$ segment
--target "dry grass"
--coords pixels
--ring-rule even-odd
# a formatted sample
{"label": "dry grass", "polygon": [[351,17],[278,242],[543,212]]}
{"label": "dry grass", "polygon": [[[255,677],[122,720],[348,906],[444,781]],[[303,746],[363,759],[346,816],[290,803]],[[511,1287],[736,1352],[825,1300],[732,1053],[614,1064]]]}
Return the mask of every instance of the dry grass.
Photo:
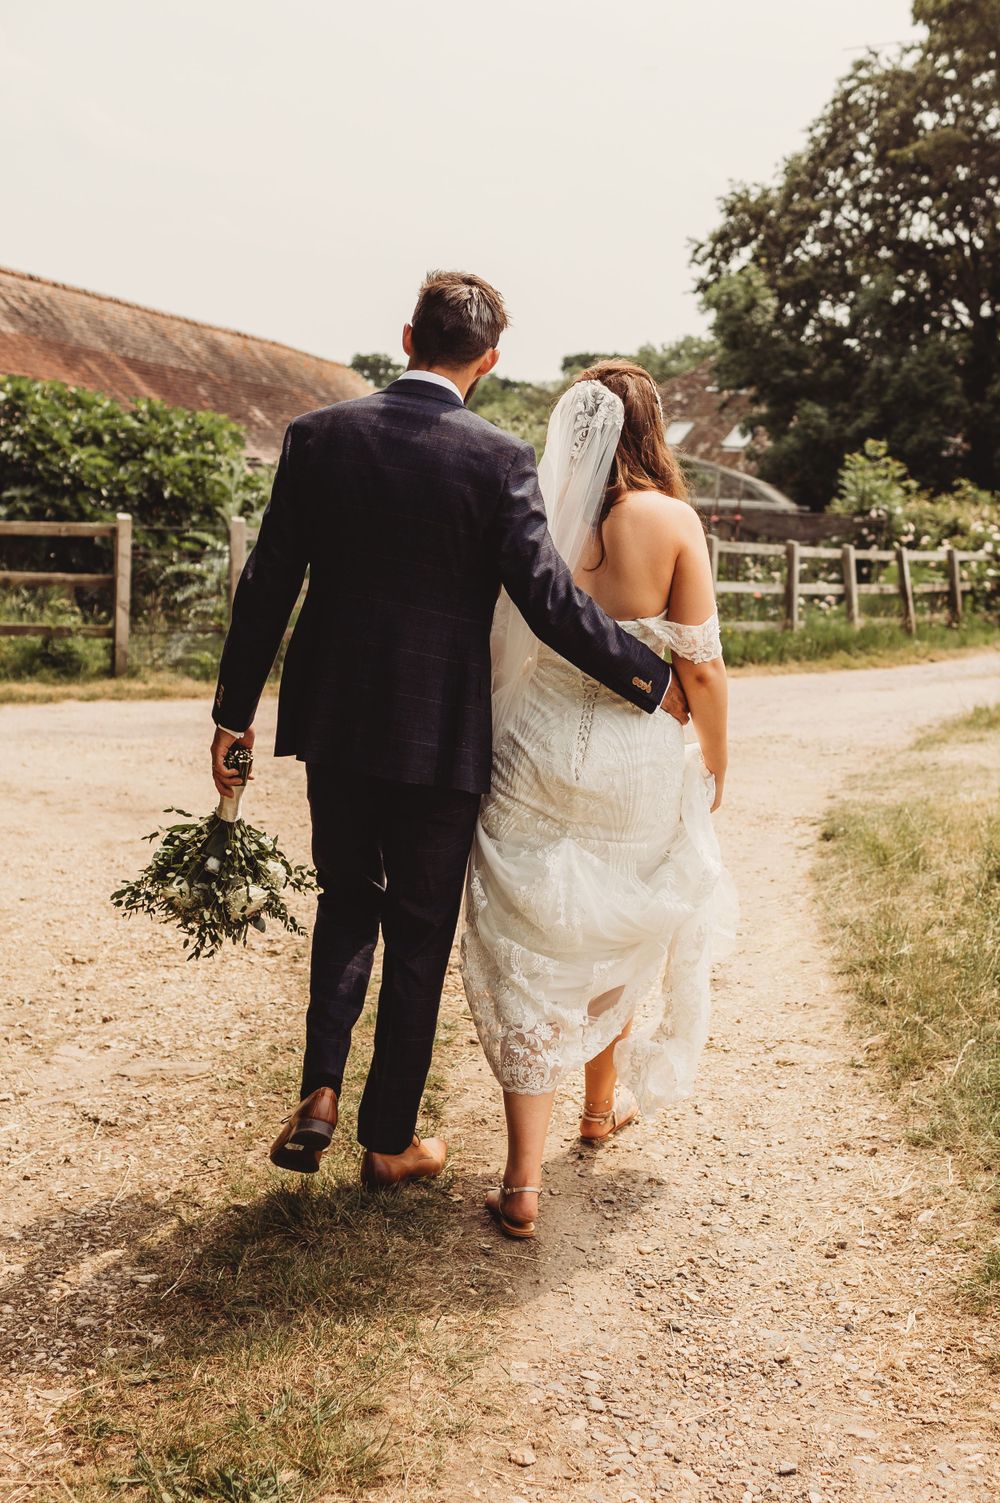
{"label": "dry grass", "polygon": [[199,699],[210,705],[213,689],[207,681],[166,672],[158,672],[144,675],[73,680],[0,680],[0,704],[35,704],[65,701]]}
{"label": "dry grass", "polygon": [[840,619],[808,619],[802,629],[794,633],[779,630],[749,633],[727,630],[723,621],[724,648],[728,667],[734,673],[782,673],[886,667],[934,661],[965,655],[1000,645],[1000,627],[995,620],[969,616],[957,629],[943,624],[919,624],[917,634],[911,638],[896,621],[866,621],[856,630]]}
{"label": "dry grass", "polygon": [[[395,1192],[364,1193],[357,1184],[358,1151],[349,1107],[317,1179],[275,1181],[273,1173],[255,1170],[206,1207],[175,1201],[157,1232],[131,1251],[151,1277],[146,1307],[132,1308],[122,1317],[134,1344],[128,1360],[109,1358],[60,1418],[74,1461],[71,1492],[78,1503],[124,1498],[141,1503],[297,1503],[324,1493],[341,1500],[361,1497],[378,1480],[433,1463],[437,1450],[465,1424],[464,1386],[480,1356],[481,1319],[490,1298],[489,1277],[461,1246],[448,1177]],[[368,1042],[360,1025],[354,1075],[367,1063]],[[157,1336],[136,1356],[135,1332],[157,1326]],[[425,1101],[425,1118],[434,1119],[439,1082],[435,1078]],[[111,1329],[105,1339],[120,1349],[124,1332]],[[356,1078],[345,1088],[345,1102],[358,1099]]]}
{"label": "dry grass", "polygon": [[[981,709],[924,735],[911,751],[883,768],[874,783],[866,781],[863,801],[844,802],[825,823],[824,889],[842,969],[855,992],[855,1020],[866,1041],[866,1057],[879,1063],[887,1082],[905,1105],[913,1141],[939,1145],[961,1155],[982,1189],[995,1188],[1000,1178],[1000,806],[1000,708]],[[979,1297],[1000,1300],[1000,1244],[986,1253],[978,1286]]]}

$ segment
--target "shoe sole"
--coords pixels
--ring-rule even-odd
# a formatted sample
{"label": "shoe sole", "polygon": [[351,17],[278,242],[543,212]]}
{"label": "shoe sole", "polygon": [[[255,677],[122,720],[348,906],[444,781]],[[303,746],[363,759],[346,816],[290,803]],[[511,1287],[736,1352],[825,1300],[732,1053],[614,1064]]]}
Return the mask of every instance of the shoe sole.
{"label": "shoe sole", "polygon": [[320,1119],[302,1119],[289,1138],[287,1142],[306,1148],[323,1151],[329,1147],[334,1131],[334,1124]]}

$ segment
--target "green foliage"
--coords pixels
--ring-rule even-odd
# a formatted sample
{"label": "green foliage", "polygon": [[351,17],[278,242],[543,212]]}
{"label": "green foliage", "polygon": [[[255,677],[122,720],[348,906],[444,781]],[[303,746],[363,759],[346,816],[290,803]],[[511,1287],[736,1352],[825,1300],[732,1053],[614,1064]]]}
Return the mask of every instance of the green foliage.
{"label": "green foliage", "polygon": [[536,457],[540,458],[544,448],[549,416],[563,387],[563,383],[534,383],[503,378],[490,375],[480,382],[468,404],[471,409],[490,422],[531,444],[535,448]]}
{"label": "green foliage", "polygon": [[874,667],[937,660],[955,651],[995,647],[998,641],[996,622],[966,613],[959,627],[921,621],[917,636],[911,637],[904,631],[897,614],[893,619],[869,617],[856,629],[844,618],[839,602],[825,617],[811,610],[803,627],[795,632],[781,630],[778,622],[773,630],[743,631],[722,625],[725,661],[730,669],[755,666],[779,670],[798,671],[813,668],[835,670]]}
{"label": "green foliage", "polygon": [[689,335],[659,346],[649,343],[642,344],[635,353],[627,355],[595,352],[571,354],[564,357],[561,366],[562,374],[570,379],[584,369],[608,359],[619,358],[629,359],[642,366],[660,383],[694,367],[715,353],[715,341],[711,338]]}
{"label": "green foliage", "polygon": [[351,368],[380,389],[388,385],[402,373],[404,366],[394,361],[387,353],[372,353],[368,354],[356,353],[349,364]]}
{"label": "green foliage", "polygon": [[887,548],[899,543],[919,550],[946,547],[987,553],[986,563],[968,563],[965,568],[973,586],[985,596],[995,593],[1000,573],[1000,497],[980,489],[967,480],[960,480],[946,493],[934,496],[921,489],[902,462],[892,457],[884,441],[867,440],[860,451],[847,455],[839,477],[837,494],[829,510],[855,519],[859,542],[868,547]]}
{"label": "green foliage", "polygon": [[878,433],[924,486],[945,490],[964,474],[983,489],[1000,489],[1000,225],[995,210],[1000,171],[997,42],[1000,31],[1000,0],[916,0],[914,15],[929,28],[926,40],[888,56],[871,51],[857,62],[809,133],[805,149],[787,161],[775,185],[737,187],[722,200],[723,223],[695,252],[699,289],[714,318],[720,384],[755,393],[748,425],[765,427],[772,443],[760,458],[760,472],[800,501],[820,510],[829,501],[843,457]]}
{"label": "green foliage", "polygon": [[[229,822],[215,813],[195,822],[181,809],[167,811],[184,815],[186,821],[147,835],[148,841],[164,835],[146,869],[111,895],[111,902],[129,917],[140,912],[177,926],[185,936],[183,944],[191,959],[214,955],[225,941],[246,946],[249,926],[264,931],[266,915],[296,934],[303,932],[281,895],[283,887],[300,893],[315,888],[314,873],[302,866],[292,866],[274,841],[240,818]],[[231,749],[225,765],[235,767],[236,751]]]}
{"label": "green foliage", "polygon": [[132,513],[138,531],[155,527],[182,530],[216,525],[220,517],[257,514],[267,498],[267,476],[247,468],[242,430],[230,418],[211,412],[195,412],[143,397],[128,408],[101,394],[59,383],[9,376],[0,378],[0,517],[6,520],[46,519],[84,522],[110,519],[119,511]]}
{"label": "green foliage", "polygon": [[[74,680],[108,672],[110,645],[107,641],[76,636],[0,636],[0,680],[35,680],[51,683],[69,679]],[[84,616],[77,604],[57,587],[17,587],[0,590],[0,619],[6,623],[45,623],[74,629],[84,624]]]}
{"label": "green foliage", "polygon": [[[0,378],[0,520],[112,521],[118,511],[134,517],[133,610],[138,624],[169,612],[175,621],[182,605],[190,623],[192,601],[199,600],[195,615],[217,621],[223,618],[226,600],[216,587],[222,527],[231,515],[242,514],[253,524],[265,505],[272,475],[266,467],[249,468],[241,428],[227,417],[211,412],[195,412],[143,397],[127,408],[102,394],[64,384],[11,376]],[[2,548],[3,567],[29,569],[107,572],[111,564],[108,540],[5,539]],[[85,617],[107,616],[107,595],[81,588],[74,595]]]}

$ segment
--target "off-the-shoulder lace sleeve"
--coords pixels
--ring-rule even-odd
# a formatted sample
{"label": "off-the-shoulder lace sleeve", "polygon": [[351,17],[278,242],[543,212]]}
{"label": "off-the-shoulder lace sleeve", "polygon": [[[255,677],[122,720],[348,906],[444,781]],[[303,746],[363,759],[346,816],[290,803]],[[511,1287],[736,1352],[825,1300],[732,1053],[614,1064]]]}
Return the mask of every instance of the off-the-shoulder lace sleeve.
{"label": "off-the-shoulder lace sleeve", "polygon": [[718,614],[714,612],[702,625],[686,625],[666,620],[663,624],[665,638],[670,649],[680,657],[694,663],[703,663],[722,656],[722,647]]}

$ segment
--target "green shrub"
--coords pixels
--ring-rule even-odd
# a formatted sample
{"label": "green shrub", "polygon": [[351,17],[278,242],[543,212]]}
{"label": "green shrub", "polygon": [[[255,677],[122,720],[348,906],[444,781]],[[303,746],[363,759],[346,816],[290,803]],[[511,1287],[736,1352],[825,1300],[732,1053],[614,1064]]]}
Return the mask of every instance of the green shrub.
{"label": "green shrub", "polygon": [[[225,612],[224,592],[217,600],[217,557],[206,574],[204,557],[220,551],[227,518],[240,513],[254,523],[266,501],[270,485],[270,470],[248,466],[242,429],[226,416],[211,412],[195,412],[143,397],[127,407],[104,395],[60,383],[10,376],[0,378],[0,520],[111,521],[118,511],[132,514],[134,527],[133,606],[136,621],[179,600],[186,610],[202,586],[199,611]],[[3,539],[0,567],[108,573],[111,551],[108,539]],[[107,590],[80,597],[88,619],[107,614]]]}

